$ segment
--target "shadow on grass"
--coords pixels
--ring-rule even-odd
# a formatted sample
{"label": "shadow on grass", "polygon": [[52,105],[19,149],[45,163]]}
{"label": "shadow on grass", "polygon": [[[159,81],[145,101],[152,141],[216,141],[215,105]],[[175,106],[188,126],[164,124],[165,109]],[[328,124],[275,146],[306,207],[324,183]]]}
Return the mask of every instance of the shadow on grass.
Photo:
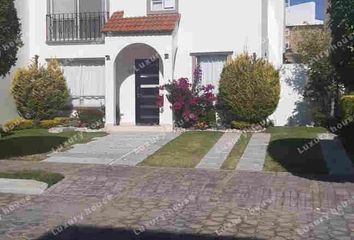
{"label": "shadow on grass", "polygon": [[220,237],[208,235],[195,235],[191,234],[158,232],[149,231],[142,233],[138,236],[131,230],[122,229],[114,228],[99,228],[91,226],[81,226],[79,227],[76,226],[65,229],[62,233],[55,236],[52,232],[49,232],[36,240],[215,240],[234,240],[232,239],[245,240],[251,239],[258,240],[255,238],[244,238],[224,237]]}
{"label": "shadow on grass", "polygon": [[0,159],[4,159],[8,158],[25,156],[30,155],[47,153],[57,148],[69,139],[65,137],[49,136],[24,136],[22,137],[16,137],[10,138],[0,139]]}
{"label": "shadow on grass", "polygon": [[268,148],[268,152],[274,161],[278,163],[289,172],[293,173],[310,174],[329,174],[325,164],[323,157],[320,144],[316,144],[310,147],[310,143],[313,142],[313,139],[295,138],[289,138],[287,139],[283,139],[275,140],[271,142]]}
{"label": "shadow on grass", "polygon": [[354,176],[343,176],[329,175],[324,158],[322,152],[320,143],[315,144],[311,146],[310,143],[315,141],[313,139],[301,138],[291,138],[287,139],[281,139],[272,141],[268,147],[268,152],[272,159],[285,169],[292,174],[297,176],[314,180],[332,182],[354,182]]}

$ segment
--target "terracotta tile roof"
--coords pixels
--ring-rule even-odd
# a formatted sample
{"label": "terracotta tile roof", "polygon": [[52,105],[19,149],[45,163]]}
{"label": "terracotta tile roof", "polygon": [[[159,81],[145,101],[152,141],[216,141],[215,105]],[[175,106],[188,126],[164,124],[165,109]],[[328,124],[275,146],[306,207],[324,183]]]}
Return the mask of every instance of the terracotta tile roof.
{"label": "terracotta tile roof", "polygon": [[147,32],[172,32],[175,28],[180,19],[180,14],[157,14],[140,17],[130,17],[124,18],[124,11],[119,11],[114,13],[104,26],[102,32],[128,33]]}

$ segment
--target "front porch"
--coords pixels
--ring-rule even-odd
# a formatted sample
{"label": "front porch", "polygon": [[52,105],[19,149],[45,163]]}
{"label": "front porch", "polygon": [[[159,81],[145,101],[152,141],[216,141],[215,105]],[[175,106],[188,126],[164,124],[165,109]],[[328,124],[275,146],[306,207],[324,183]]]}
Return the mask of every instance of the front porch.
{"label": "front porch", "polygon": [[[173,78],[174,61],[177,50],[176,39],[177,35],[175,29],[178,25],[179,15],[173,15],[171,20],[173,23],[168,30],[159,31],[153,29],[156,25],[156,18],[148,30],[145,25],[150,23],[152,17],[128,18],[123,18],[123,12],[116,12],[102,29],[107,35],[105,39],[106,44],[106,59],[105,64],[106,74],[106,92],[105,96],[106,106],[106,129],[109,131],[117,131],[134,130],[131,126],[140,126],[139,130],[155,131],[158,125],[160,131],[172,130],[173,120],[170,105],[165,95],[162,108],[157,107],[157,100],[159,95],[164,94],[160,91],[159,86],[163,85]],[[125,29],[127,26],[127,21],[133,26],[144,27],[144,29]],[[164,21],[171,16],[163,16],[159,20]],[[153,126],[151,129],[147,126]]]}

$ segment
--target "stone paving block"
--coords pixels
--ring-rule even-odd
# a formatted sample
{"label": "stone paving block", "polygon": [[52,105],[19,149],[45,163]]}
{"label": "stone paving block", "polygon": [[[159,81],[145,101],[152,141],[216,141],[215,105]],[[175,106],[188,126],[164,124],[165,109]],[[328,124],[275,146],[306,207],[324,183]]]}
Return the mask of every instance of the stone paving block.
{"label": "stone paving block", "polygon": [[195,167],[197,168],[212,169],[220,169],[220,168],[239,139],[241,134],[237,133],[225,133],[203,158],[200,163]]}
{"label": "stone paving block", "polygon": [[251,171],[262,171],[267,151],[267,149],[270,139],[270,134],[262,133],[256,133],[254,134],[253,134],[236,168],[236,170]]}
{"label": "stone paving block", "polygon": [[178,133],[170,132],[163,133],[161,132],[155,133],[151,132],[147,133],[141,133],[137,132],[127,133],[122,132],[109,135],[88,143],[86,144],[82,144],[74,145],[73,148],[65,152],[54,153],[47,159],[44,162],[92,164],[126,165],[130,166],[134,166],[145,159],[147,157],[155,152],[164,145],[179,135]]}
{"label": "stone paving block", "polygon": [[[263,239],[346,239],[352,236],[354,220],[354,210],[351,206],[346,209],[344,216],[330,214],[330,219],[317,227],[308,234],[299,235],[296,230],[307,226],[340,204],[345,196],[354,193],[354,175],[338,182],[331,176],[314,177],[310,178],[295,176],[288,173],[277,173],[238,171],[220,171],[200,169],[181,169],[94,165],[86,166],[69,165],[77,171],[63,168],[66,178],[46,191],[41,195],[31,198],[27,205],[20,205],[4,215],[1,209],[8,209],[23,197],[0,193],[0,212],[1,216],[0,239],[7,239],[6,234],[11,233],[14,239],[22,239],[21,233],[36,239],[47,233],[50,238],[52,229],[65,224],[74,217],[84,213],[84,219],[78,223],[78,227],[69,239],[106,239],[102,235],[96,236],[105,227],[120,228],[132,233],[135,228],[153,221],[152,225],[146,228],[149,233],[154,229],[158,232],[179,234],[188,232],[197,234],[206,233],[215,238],[215,231],[224,227],[223,236],[237,239],[242,236],[251,239],[257,236]],[[9,170],[31,165],[24,162],[0,162],[0,168]],[[36,164],[38,168],[51,170],[66,165],[40,162]],[[79,235],[81,226],[91,226],[89,238],[85,238]],[[226,225],[238,217],[244,217],[243,223],[233,226]],[[262,207],[262,202],[274,198],[269,207]],[[260,207],[260,212],[252,215],[249,208]],[[129,240],[134,238],[125,238],[119,235],[114,235],[115,239]],[[112,199],[103,201],[107,195],[113,195]],[[193,201],[185,202],[190,196],[194,196]],[[319,212],[318,206],[324,206]],[[171,239],[154,237],[153,239]],[[86,209],[91,209],[88,215]]]}
{"label": "stone paving block", "polygon": [[0,178],[0,193],[24,194],[31,195],[37,195],[41,194],[47,189],[48,185],[47,183],[37,181],[33,180],[21,179],[8,179]]}
{"label": "stone paving block", "polygon": [[97,158],[81,156],[82,157],[74,157],[63,154],[63,156],[57,156],[49,157],[48,159],[44,160],[44,162],[63,163],[69,163],[88,164],[108,164],[114,160],[113,158],[111,159]]}

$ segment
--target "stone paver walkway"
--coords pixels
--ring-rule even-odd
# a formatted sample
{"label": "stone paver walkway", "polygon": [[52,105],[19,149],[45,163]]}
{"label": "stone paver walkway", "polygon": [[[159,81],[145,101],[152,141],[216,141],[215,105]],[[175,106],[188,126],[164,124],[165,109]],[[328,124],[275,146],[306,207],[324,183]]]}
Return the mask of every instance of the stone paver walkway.
{"label": "stone paver walkway", "polygon": [[[229,171],[194,169],[179,169],[93,165],[74,165],[70,168],[61,168],[59,164],[47,163],[37,163],[39,169],[52,169],[56,167],[66,175],[65,179],[48,190],[42,196],[34,196],[24,201],[22,195],[0,194],[1,217],[0,222],[0,240],[23,239],[73,240],[80,239],[89,240],[98,239],[113,240],[148,239],[152,240],[165,239],[203,240],[207,239],[308,239],[312,240],[331,239],[354,239],[354,177],[335,177],[295,176],[285,173],[271,173],[240,171]],[[0,168],[10,170],[30,166],[32,170],[35,165],[22,162],[12,163],[0,162]],[[138,238],[134,233],[134,230],[140,234]],[[13,204],[22,201],[23,204]],[[221,236],[217,238],[217,231]]]}
{"label": "stone paver walkway", "polygon": [[256,133],[252,135],[252,136],[240,160],[236,168],[236,170],[258,171],[262,171],[267,151],[267,149],[271,136],[270,134],[262,133]]}
{"label": "stone paver walkway", "polygon": [[156,151],[165,144],[178,136],[178,133],[170,132],[122,132],[120,133],[115,133],[95,140],[86,144],[79,144],[74,146],[74,148],[65,152],[55,153],[50,156],[45,162],[70,163],[93,164],[106,164],[113,165],[117,164],[122,165],[134,166]]}
{"label": "stone paver walkway", "polygon": [[37,181],[33,180],[23,179],[8,179],[0,178],[0,193],[5,193],[22,194],[37,195],[41,194],[47,189],[48,185],[47,183]]}
{"label": "stone paver walkway", "polygon": [[336,135],[332,134],[319,134],[318,136],[321,141],[320,142],[321,147],[324,159],[327,165],[328,170],[331,175],[341,175],[354,174],[354,170],[353,165],[340,141],[336,139]]}
{"label": "stone paver walkway", "polygon": [[198,163],[197,168],[214,169],[220,169],[220,168],[239,139],[241,134],[237,133],[227,133],[229,132],[225,133],[203,158],[199,164]]}

